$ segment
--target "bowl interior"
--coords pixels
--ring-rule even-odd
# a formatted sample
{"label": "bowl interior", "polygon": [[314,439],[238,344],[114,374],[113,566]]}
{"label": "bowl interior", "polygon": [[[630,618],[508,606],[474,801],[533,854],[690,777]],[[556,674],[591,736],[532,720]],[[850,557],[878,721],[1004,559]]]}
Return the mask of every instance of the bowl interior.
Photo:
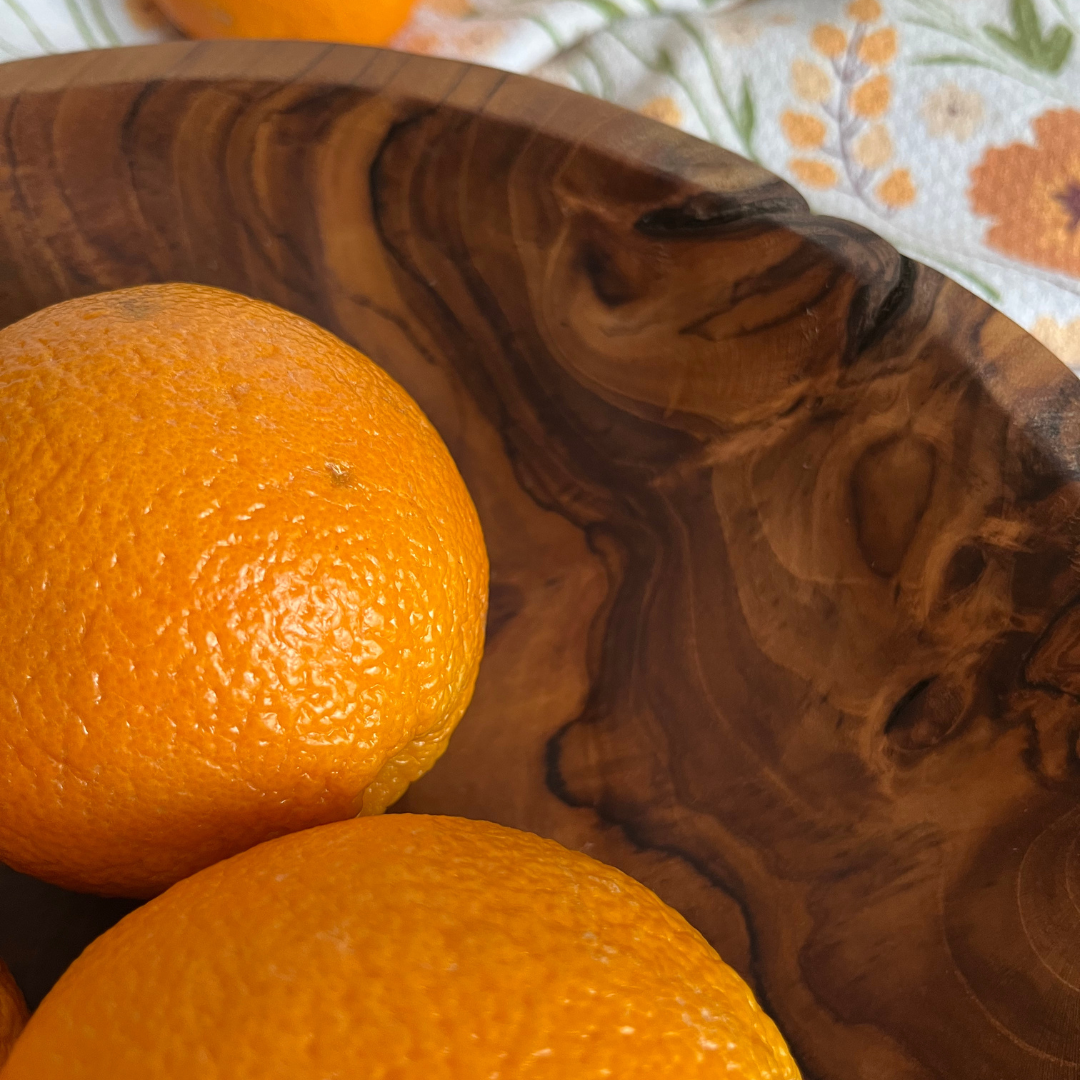
{"label": "bowl interior", "polygon": [[[292,44],[171,45],[0,67],[4,141],[0,166],[0,324],[66,297],[150,281],[183,280],[219,285],[278,303],[324,325],[382,363],[425,408],[455,456],[481,514],[493,566],[487,651],[474,704],[441,763],[409,791],[399,808],[488,818],[551,836],[629,871],[682,911],[753,985],[788,1037],[808,1078],[1077,1077],[1080,941],[1080,650],[1077,453],[1080,407],[1076,378],[1005,317],[857,226],[811,216],[795,192],[755,166],[639,117],[526,78],[374,50]],[[35,999],[80,945],[128,908],[119,902],[76,897],[0,873],[0,946]]]}

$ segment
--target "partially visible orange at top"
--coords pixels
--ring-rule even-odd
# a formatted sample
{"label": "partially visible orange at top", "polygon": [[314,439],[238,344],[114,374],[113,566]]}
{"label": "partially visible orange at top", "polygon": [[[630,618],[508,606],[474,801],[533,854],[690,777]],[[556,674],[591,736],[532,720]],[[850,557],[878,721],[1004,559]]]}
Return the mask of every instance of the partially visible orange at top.
{"label": "partially visible orange at top", "polygon": [[185,34],[198,38],[245,38],[313,40],[364,45],[386,45],[404,25],[415,0],[155,0],[163,13]]}

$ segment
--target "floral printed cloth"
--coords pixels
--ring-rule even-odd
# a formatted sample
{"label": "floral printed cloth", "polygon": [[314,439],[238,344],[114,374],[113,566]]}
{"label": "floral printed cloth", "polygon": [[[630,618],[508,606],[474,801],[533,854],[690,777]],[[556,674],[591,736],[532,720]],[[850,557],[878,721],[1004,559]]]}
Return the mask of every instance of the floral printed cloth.
{"label": "floral printed cloth", "polygon": [[[1080,372],[1080,0],[420,0],[411,21],[394,44],[404,50],[469,60],[530,74],[618,103],[754,159],[798,187],[816,211],[860,221],[906,253],[943,271],[999,307]],[[151,0],[0,0],[0,55],[15,56],[166,39],[173,34],[155,15]]]}

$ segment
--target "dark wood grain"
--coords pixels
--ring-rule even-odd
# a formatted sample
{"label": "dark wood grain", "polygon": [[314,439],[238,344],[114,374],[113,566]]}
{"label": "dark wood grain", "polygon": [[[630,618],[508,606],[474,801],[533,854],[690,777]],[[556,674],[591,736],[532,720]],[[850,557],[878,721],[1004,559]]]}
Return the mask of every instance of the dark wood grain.
{"label": "dark wood grain", "polygon": [[456,456],[482,516],[494,568],[488,650],[475,703],[442,762],[405,797],[406,809],[481,816],[547,834],[629,870],[682,910],[753,984],[813,1080],[1078,1080],[1080,1071],[1080,383],[1033,340],[973,296],[854,225],[813,217],[791,189],[750,164],[651,122],[550,86],[477,68],[357,48],[229,43],[90,54],[0,66],[0,322],[70,295],[176,278],[226,286],[280,303],[334,330],[382,362],[426,408]]}

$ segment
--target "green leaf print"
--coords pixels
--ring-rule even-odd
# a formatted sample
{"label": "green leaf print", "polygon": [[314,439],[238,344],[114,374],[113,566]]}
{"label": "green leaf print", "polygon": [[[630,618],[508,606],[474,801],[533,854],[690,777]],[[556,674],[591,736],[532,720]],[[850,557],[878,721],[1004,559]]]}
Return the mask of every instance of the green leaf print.
{"label": "green leaf print", "polygon": [[606,18],[613,21],[617,21],[626,17],[626,12],[617,4],[610,0],[584,0],[585,4],[595,9]]}
{"label": "green leaf print", "polygon": [[103,6],[101,0],[90,0],[90,6],[99,28],[110,45],[120,46],[122,41]]}
{"label": "green leaf print", "polygon": [[756,113],[749,76],[743,76],[741,88],[741,98],[736,116],[736,126],[744,145],[747,149],[752,146],[754,130],[756,122]]}
{"label": "green leaf print", "polygon": [[[743,77],[740,86],[740,101],[735,105],[728,96],[722,76],[708,40],[693,20],[685,16],[676,16],[675,20],[695,44],[709,71],[720,106],[737,135],[741,144],[740,152],[753,161],[760,163],[753,146],[753,140],[756,117],[752,86],[747,76]],[[670,73],[674,75],[675,65],[670,56],[662,50],[658,59],[670,67]],[[712,140],[724,145],[723,141],[710,132]]]}
{"label": "green leaf print", "polygon": [[986,67],[992,70],[1000,70],[981,59],[961,54],[941,54],[916,57],[912,63],[922,66],[939,65],[951,65],[958,64],[962,65]]}
{"label": "green leaf print", "polygon": [[90,49],[98,47],[98,42],[94,36],[84,15],[76,0],[65,0],[65,4],[74,25],[86,47]]}
{"label": "green leaf print", "polygon": [[19,0],[4,0],[5,4],[23,24],[34,39],[40,49],[48,54],[56,51],[53,45],[30,16]]}
{"label": "green leaf print", "polygon": [[1067,61],[1074,39],[1073,33],[1065,24],[1059,24],[1044,36],[1037,11],[1032,0],[1012,0],[1011,11],[1012,33],[991,24],[984,25],[983,31],[988,38],[1001,49],[1034,70],[1056,75]]}

